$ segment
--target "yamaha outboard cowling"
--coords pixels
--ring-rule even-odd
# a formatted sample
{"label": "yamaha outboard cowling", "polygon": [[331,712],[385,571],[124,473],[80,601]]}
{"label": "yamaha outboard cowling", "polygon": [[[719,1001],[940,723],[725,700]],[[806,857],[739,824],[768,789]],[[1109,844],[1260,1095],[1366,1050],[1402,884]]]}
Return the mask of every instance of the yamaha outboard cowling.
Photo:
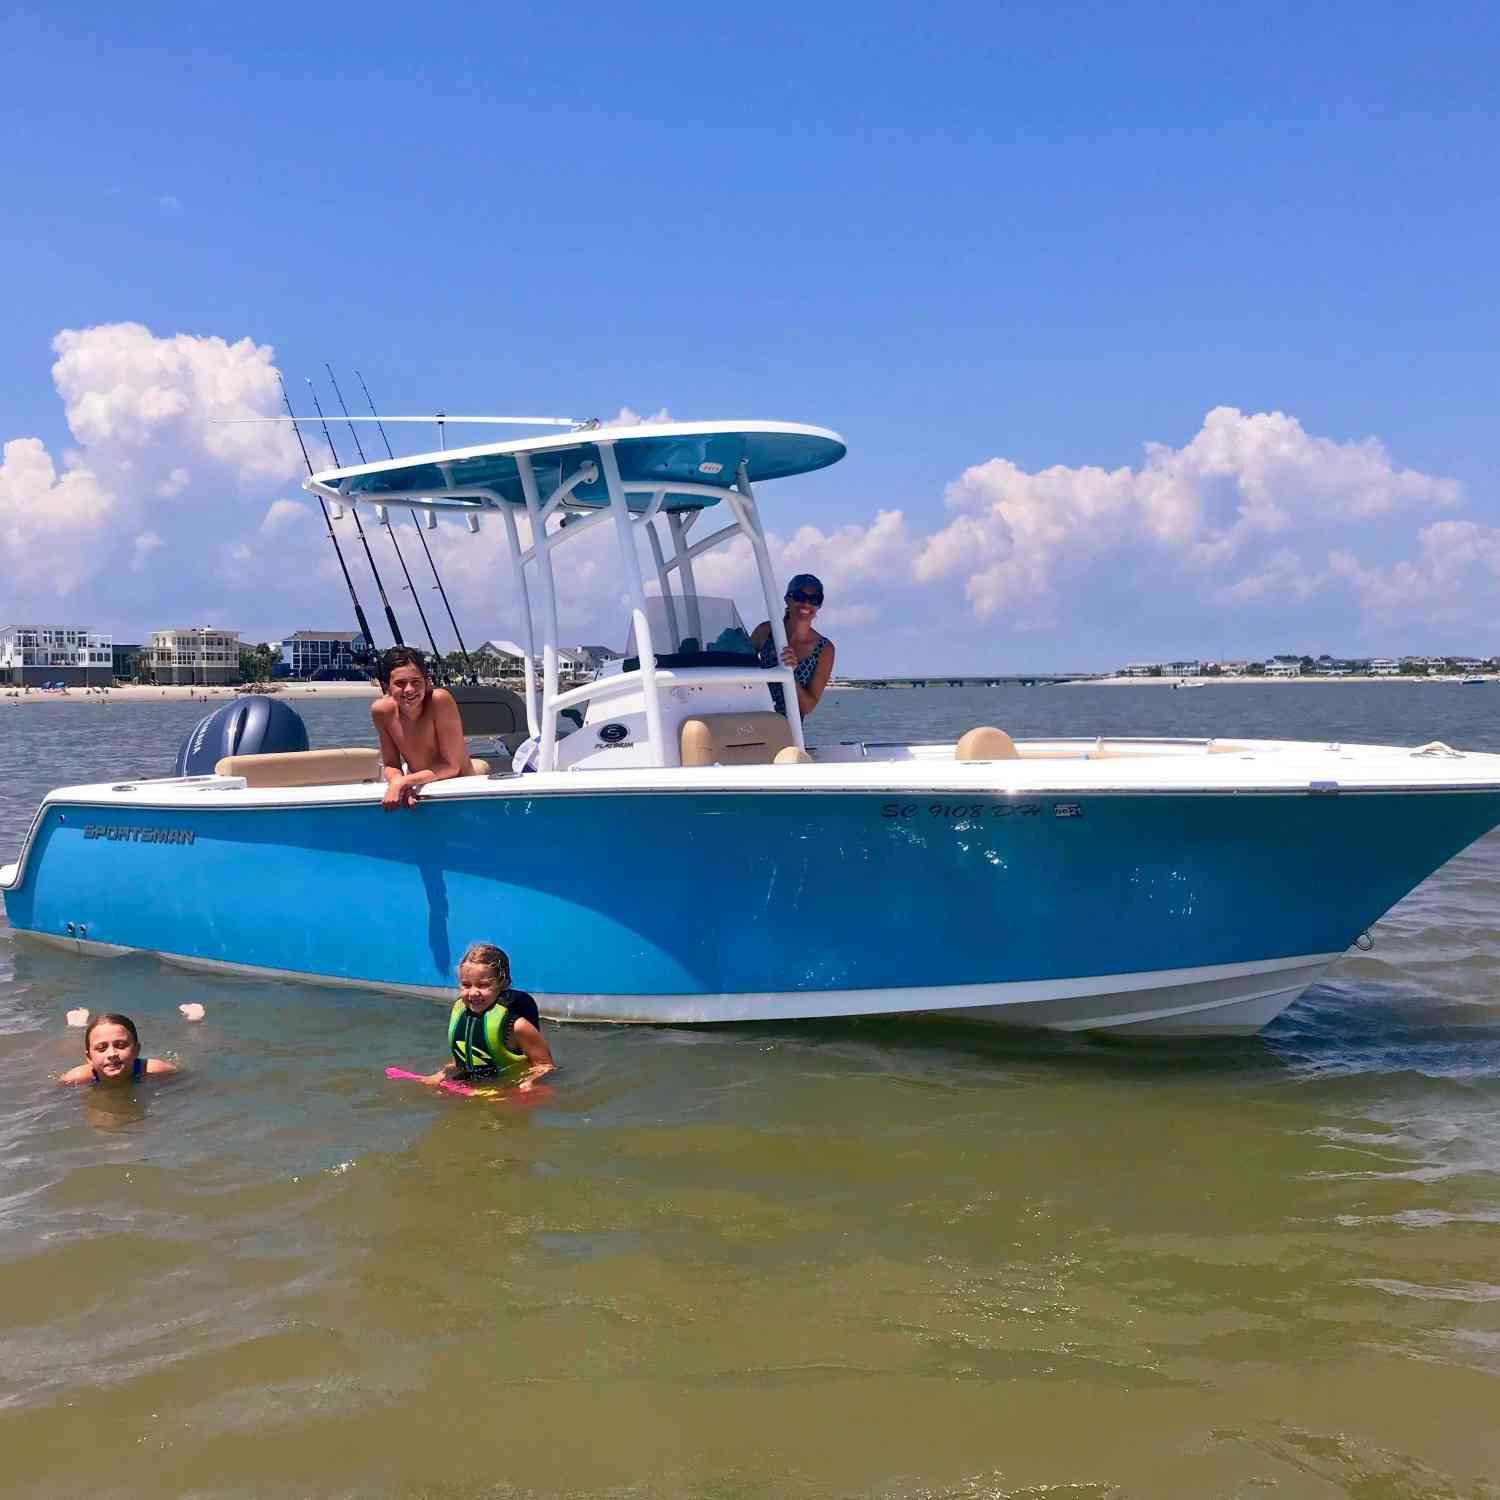
{"label": "yamaha outboard cowling", "polygon": [[179,776],[212,775],[218,761],[226,756],[304,751],[309,748],[308,734],[301,716],[286,703],[260,694],[243,696],[204,717],[180,743],[173,773]]}

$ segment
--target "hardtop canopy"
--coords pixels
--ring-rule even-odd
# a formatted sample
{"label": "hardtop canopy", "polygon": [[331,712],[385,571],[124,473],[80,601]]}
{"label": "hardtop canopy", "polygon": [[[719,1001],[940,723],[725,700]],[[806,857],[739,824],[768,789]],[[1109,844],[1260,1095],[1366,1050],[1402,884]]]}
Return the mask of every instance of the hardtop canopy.
{"label": "hardtop canopy", "polygon": [[460,509],[485,508],[499,499],[524,510],[526,502],[518,458],[527,455],[545,492],[593,464],[596,476],[575,482],[568,496],[569,507],[600,508],[609,505],[609,493],[599,462],[601,444],[612,448],[632,511],[649,507],[652,492],[679,483],[693,487],[688,493],[665,495],[660,510],[698,510],[716,502],[701,487],[726,489],[734,484],[743,462],[748,482],[792,476],[826,467],[842,458],[847,448],[837,433],[817,427],[777,422],[727,421],[596,428],[481,445],[320,471],[305,486],[340,500],[380,502],[397,499]]}

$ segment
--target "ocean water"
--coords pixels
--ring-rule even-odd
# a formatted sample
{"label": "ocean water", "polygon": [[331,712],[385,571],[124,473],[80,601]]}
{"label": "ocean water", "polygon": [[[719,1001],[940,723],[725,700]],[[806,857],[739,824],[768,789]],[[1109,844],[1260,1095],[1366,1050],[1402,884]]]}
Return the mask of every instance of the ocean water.
{"label": "ocean water", "polygon": [[[443,1009],[387,996],[196,976],[143,960],[79,960],[0,939],[0,1495],[798,1497],[1500,1497],[1500,841],[1492,835],[1453,861],[1376,926],[1372,952],[1353,955],[1258,1039],[1150,1046],[917,1019],[769,1025],[712,1030],[555,1027],[556,1089],[532,1106],[460,1100],[385,1081],[384,1064],[432,1067],[443,1057]],[[833,694],[812,722],[813,738],[947,738],[985,721],[1021,734],[1144,732],[1426,742],[1500,751],[1500,686],[1327,685],[868,691]],[[162,772],[201,704],[0,704],[0,859],[11,858],[44,789],[56,783]],[[76,1005],[131,1012],[150,1051],[186,1064],[173,1084],[109,1100],[48,1082],[80,1054],[63,1012]],[[315,745],[368,742],[366,705],[333,699],[305,707]],[[196,1026],[176,1014],[188,999],[208,1006]]]}

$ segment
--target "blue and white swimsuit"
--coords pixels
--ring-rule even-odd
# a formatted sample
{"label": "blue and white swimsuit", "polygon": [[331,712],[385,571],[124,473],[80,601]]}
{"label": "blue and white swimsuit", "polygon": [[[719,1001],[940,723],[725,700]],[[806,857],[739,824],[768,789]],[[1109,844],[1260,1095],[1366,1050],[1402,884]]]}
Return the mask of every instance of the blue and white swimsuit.
{"label": "blue and white swimsuit", "polygon": [[[812,652],[804,659],[800,660],[794,670],[795,681],[804,689],[810,688],[822,651],[826,645],[830,644],[826,638],[820,637]],[[774,635],[769,632],[758,654],[758,661],[763,668],[773,668],[779,665]],[[770,689],[773,706],[780,715],[786,716],[784,694],[780,684],[772,683]]]}

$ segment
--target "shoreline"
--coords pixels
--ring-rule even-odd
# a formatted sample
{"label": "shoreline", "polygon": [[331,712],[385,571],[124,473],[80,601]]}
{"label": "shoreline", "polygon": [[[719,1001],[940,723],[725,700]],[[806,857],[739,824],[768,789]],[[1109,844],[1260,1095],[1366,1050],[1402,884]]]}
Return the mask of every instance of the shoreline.
{"label": "shoreline", "polygon": [[[9,704],[23,705],[67,703],[97,704],[176,701],[225,702],[246,695],[231,685],[193,686],[150,686],[133,684],[105,689],[70,688],[64,691],[33,689],[29,692],[13,687],[0,688],[0,709]],[[285,701],[299,702],[311,698],[365,698],[373,700],[380,692],[373,683],[349,682],[326,682],[317,684],[283,683],[272,697]]]}
{"label": "shoreline", "polygon": [[[1316,675],[1294,676],[1247,675],[1212,677],[1199,676],[1182,678],[1111,676],[1069,682],[1058,685],[1074,687],[1109,686],[1148,686],[1172,688],[1180,684],[1192,686],[1283,685],[1402,684],[1410,685],[1429,684],[1461,685],[1461,677],[1453,675],[1426,677],[1399,674],[1322,676]],[[1483,686],[1500,680],[1493,675],[1482,675]]]}
{"label": "shoreline", "polygon": [[[28,693],[12,687],[0,688],[0,711],[7,706],[68,703],[98,704],[179,701],[222,703],[243,695],[233,686],[149,686],[133,684],[106,689],[72,688],[62,692],[33,689]],[[1367,675],[1278,677],[1248,676],[1228,677],[1154,678],[1111,676],[1056,683],[1051,685],[1071,688],[1144,686],[1170,689],[1180,684],[1196,687],[1231,687],[1244,685],[1313,686],[1350,684],[1461,685],[1458,677],[1371,676]],[[282,683],[273,697],[296,704],[312,698],[348,698],[373,700],[381,690],[373,683],[327,682],[314,684]],[[880,690],[857,680],[851,683],[829,683],[829,690]],[[1483,686],[1500,682],[1500,677],[1485,675]]]}

